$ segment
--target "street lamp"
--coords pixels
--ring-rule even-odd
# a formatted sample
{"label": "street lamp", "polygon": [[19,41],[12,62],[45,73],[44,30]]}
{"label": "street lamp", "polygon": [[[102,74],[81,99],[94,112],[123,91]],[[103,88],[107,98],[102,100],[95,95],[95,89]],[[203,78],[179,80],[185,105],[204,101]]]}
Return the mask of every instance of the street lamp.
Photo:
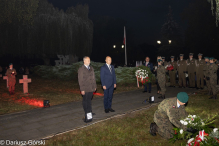
{"label": "street lamp", "polygon": [[116,45],[113,45],[113,48],[116,48]]}
{"label": "street lamp", "polygon": [[159,44],[161,44],[161,41],[159,40],[156,42]]}
{"label": "street lamp", "polygon": [[169,40],[169,44],[171,44],[171,40]]}
{"label": "street lamp", "polygon": [[124,45],[122,45],[121,48],[124,48]]}

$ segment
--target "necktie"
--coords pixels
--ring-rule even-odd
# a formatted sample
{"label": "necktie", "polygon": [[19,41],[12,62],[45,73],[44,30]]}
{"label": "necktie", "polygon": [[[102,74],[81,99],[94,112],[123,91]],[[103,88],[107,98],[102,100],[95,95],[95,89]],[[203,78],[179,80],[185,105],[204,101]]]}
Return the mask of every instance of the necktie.
{"label": "necktie", "polygon": [[111,65],[109,65],[110,73],[111,71]]}
{"label": "necktie", "polygon": [[87,67],[89,71],[90,69],[89,65],[88,67]]}

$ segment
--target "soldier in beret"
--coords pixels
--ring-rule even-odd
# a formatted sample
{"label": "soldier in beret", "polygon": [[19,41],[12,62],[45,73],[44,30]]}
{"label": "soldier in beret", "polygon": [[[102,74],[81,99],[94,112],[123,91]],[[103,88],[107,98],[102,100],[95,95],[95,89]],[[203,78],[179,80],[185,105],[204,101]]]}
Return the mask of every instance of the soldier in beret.
{"label": "soldier in beret", "polygon": [[215,58],[211,57],[210,59],[209,57],[210,62],[209,71],[208,69],[210,81],[210,86],[213,93],[213,96],[208,99],[216,99],[217,97],[217,91],[216,87],[217,81],[217,71],[218,67],[215,63],[216,59],[215,61]]}
{"label": "soldier in beret", "polygon": [[157,132],[160,136],[161,136],[166,139],[168,139],[172,138],[174,133],[173,126],[174,124],[174,126],[184,130],[185,131],[193,132],[195,130],[191,129],[187,129],[187,126],[180,123],[180,120],[186,118],[188,115],[186,111],[185,110],[185,103],[187,103],[189,98],[186,92],[181,92],[177,94],[177,97],[173,98],[169,98],[164,100],[159,104],[158,108],[155,112],[154,117],[154,122],[156,123],[151,123],[150,128],[150,134],[154,136],[155,136]]}
{"label": "soldier in beret", "polygon": [[6,72],[5,74],[8,78],[8,84],[9,88],[8,88],[10,96],[11,95],[15,94],[15,88],[16,80],[16,76],[17,74],[16,69],[13,68],[13,64],[11,63],[10,62],[9,67]]}
{"label": "soldier in beret", "polygon": [[161,59],[158,59],[158,63],[157,74],[158,83],[161,89],[161,93],[159,94],[163,95],[157,98],[160,98],[165,99],[165,95],[166,89],[165,85],[166,83],[165,74],[166,76],[166,71],[163,65],[161,64],[163,63]]}

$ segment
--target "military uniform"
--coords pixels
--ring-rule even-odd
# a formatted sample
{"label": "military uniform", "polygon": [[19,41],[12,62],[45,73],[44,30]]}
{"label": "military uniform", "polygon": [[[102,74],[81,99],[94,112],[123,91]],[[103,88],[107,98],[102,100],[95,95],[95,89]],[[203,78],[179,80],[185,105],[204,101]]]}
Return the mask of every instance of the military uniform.
{"label": "military uniform", "polygon": [[166,71],[163,65],[159,65],[157,71],[157,75],[158,83],[161,89],[162,97],[166,98],[165,97],[166,87],[165,88],[166,81],[165,77],[166,73]]}
{"label": "military uniform", "polygon": [[218,66],[214,63],[210,63],[209,70],[208,69],[210,80],[210,87],[213,93],[213,96],[216,96],[217,92],[217,87],[216,89],[217,81],[217,72]]}
{"label": "military uniform", "polygon": [[185,110],[185,106],[183,105],[182,105],[179,107],[177,107],[177,99],[176,97],[174,98],[169,98],[162,101],[159,105],[154,115],[154,121],[158,127],[158,130],[157,130],[159,134],[160,135],[164,138],[169,139],[173,137],[174,130],[172,129],[174,128],[173,125],[185,131],[187,130],[187,126],[183,125],[180,123],[180,119],[187,117],[188,115]]}
{"label": "military uniform", "polygon": [[16,77],[15,75],[17,75],[17,73],[15,69],[14,68],[12,69],[9,68],[9,70],[8,68],[5,74],[7,77],[8,75],[8,84],[9,88],[7,89],[9,89],[9,93],[12,94],[14,94],[15,91]]}
{"label": "military uniform", "polygon": [[170,71],[169,70],[170,82],[170,86],[175,86],[176,84],[176,73],[177,65],[176,61],[172,61],[174,62],[170,61],[170,63],[173,67],[174,69]]}
{"label": "military uniform", "polygon": [[177,62],[177,66],[179,81],[179,86],[181,87],[182,86],[186,87],[186,80],[185,73],[187,70],[187,65],[186,60],[178,60]]}
{"label": "military uniform", "polygon": [[209,62],[205,62],[204,66],[203,67],[203,72],[205,79],[207,88],[209,92],[210,93],[211,93],[210,80],[209,78],[208,80],[209,76],[209,71],[208,70],[210,69],[208,69],[210,65],[210,63]]}
{"label": "military uniform", "polygon": [[188,69],[187,68],[188,72],[189,84],[189,87],[195,87],[195,79],[196,65],[197,64],[195,59],[193,57],[192,59],[188,59],[187,61]]}
{"label": "military uniform", "polygon": [[205,63],[206,62],[202,59],[198,59],[196,62],[196,72],[197,84],[197,88],[204,88],[204,72],[203,70]]}
{"label": "military uniform", "polygon": [[[167,61],[163,61],[162,65],[163,65],[165,69],[166,69],[169,64]],[[165,73],[165,78],[167,83],[169,80],[167,75]],[[165,59],[165,57],[162,57],[162,59]],[[166,70],[166,73],[168,73],[168,70]]]}

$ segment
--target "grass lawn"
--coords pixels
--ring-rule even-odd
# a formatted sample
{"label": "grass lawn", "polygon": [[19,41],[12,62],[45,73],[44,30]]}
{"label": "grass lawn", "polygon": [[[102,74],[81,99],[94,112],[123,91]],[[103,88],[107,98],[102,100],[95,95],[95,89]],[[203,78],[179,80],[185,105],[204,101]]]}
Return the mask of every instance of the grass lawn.
{"label": "grass lawn", "polygon": [[[59,146],[88,145],[95,146],[110,145],[115,146],[119,145],[120,146],[127,145],[134,146],[132,145],[149,146],[179,146],[181,145],[185,146],[187,141],[178,141],[173,144],[169,143],[169,142],[158,135],[154,137],[149,134],[149,128],[150,124],[153,120],[153,115],[156,109],[157,109],[157,105],[152,108],[140,111],[134,112],[118,118],[114,118],[106,121],[95,124],[83,129],[77,130],[60,135],[55,136],[48,140],[46,140],[46,146]],[[218,101],[219,99],[215,100],[209,100],[204,91],[200,91],[197,95],[191,95],[189,98],[189,102],[186,108],[187,112],[193,115],[195,114],[200,116],[203,118],[214,115],[218,113],[219,102]],[[216,127],[219,127],[219,121],[218,118],[215,122]]]}
{"label": "grass lawn", "polygon": [[[34,106],[23,103],[21,99],[23,98],[26,99],[34,99],[43,101],[44,100],[50,100],[51,107],[53,105],[61,104],[69,102],[82,100],[82,97],[80,93],[78,82],[73,80],[65,81],[63,81],[59,79],[42,79],[42,78],[31,75],[27,77],[32,79],[32,81],[29,85],[29,95],[24,95],[23,92],[23,84],[19,84],[19,79],[23,79],[21,75],[17,75],[17,83],[15,87],[15,90],[16,94],[14,95],[9,95],[8,90],[6,87],[6,81],[1,78],[0,79],[0,115],[10,113],[22,111],[37,108],[39,107],[35,106]],[[118,84],[115,93],[123,92],[126,91],[137,90],[136,84]],[[103,93],[103,91],[100,84],[98,84],[97,91],[99,93]],[[101,97],[94,94],[94,98],[96,98]]]}

